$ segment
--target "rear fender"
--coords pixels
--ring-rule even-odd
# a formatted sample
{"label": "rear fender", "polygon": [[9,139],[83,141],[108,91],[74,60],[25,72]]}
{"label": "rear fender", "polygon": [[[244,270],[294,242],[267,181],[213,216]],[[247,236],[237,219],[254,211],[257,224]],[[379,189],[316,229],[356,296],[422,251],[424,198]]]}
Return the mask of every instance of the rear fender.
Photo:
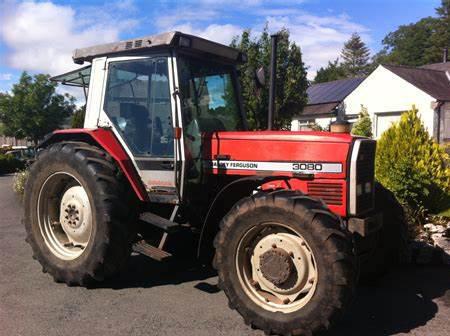
{"label": "rear fender", "polygon": [[117,163],[122,172],[126,177],[139,200],[144,201],[148,201],[148,195],[140,177],[133,164],[130,158],[114,134],[110,129],[99,128],[95,129],[68,129],[56,131],[47,136],[39,146],[39,148],[44,148],[54,143],[65,141],[80,141],[89,143],[97,146],[101,148],[111,156]]}

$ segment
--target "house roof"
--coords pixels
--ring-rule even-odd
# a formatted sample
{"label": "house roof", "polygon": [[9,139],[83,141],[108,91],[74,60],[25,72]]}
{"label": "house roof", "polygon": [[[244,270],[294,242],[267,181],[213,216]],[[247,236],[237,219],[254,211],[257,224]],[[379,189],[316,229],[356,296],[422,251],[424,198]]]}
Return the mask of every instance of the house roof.
{"label": "house roof", "polygon": [[406,66],[390,65],[382,65],[384,67],[428,94],[438,100],[450,101],[450,81],[445,72],[443,71],[435,70],[424,68],[418,68]]}
{"label": "house roof", "polygon": [[311,117],[309,116],[319,117],[323,117],[335,115],[337,106],[352,92],[353,92],[366,77],[361,78],[354,78],[331,81],[331,82],[320,83],[311,85],[307,90],[308,100],[308,104],[304,109],[300,116]]}
{"label": "house roof", "polygon": [[434,70],[445,71],[449,71],[450,73],[450,60],[449,62],[442,63],[444,62],[430,64],[424,65],[419,68],[421,68]]}
{"label": "house roof", "polygon": [[341,102],[366,78],[364,77],[360,78],[354,78],[338,80],[333,81],[324,83],[314,84],[310,86],[307,90],[308,100],[308,105],[312,105],[335,102]]}

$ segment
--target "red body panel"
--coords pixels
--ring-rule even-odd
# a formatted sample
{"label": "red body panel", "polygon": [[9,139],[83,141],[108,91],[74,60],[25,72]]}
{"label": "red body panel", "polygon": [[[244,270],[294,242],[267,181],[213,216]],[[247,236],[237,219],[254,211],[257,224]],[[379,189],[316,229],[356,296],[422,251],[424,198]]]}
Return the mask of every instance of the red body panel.
{"label": "red body panel", "polygon": [[136,194],[141,201],[148,201],[148,196],[140,177],[136,171],[130,158],[112,131],[107,129],[97,128],[99,129],[73,129],[59,130],[54,132],[53,135],[86,134],[90,136],[116,161],[127,178]]}
{"label": "red body panel", "polygon": [[[213,174],[222,174],[240,176],[250,176],[254,175],[267,176],[283,176],[289,179],[268,182],[262,186],[262,190],[284,188],[300,190],[307,194],[324,200],[332,211],[341,216],[345,217],[347,213],[347,183],[348,157],[354,137],[348,134],[342,134],[322,132],[258,131],[260,132],[218,132],[203,135],[203,159],[212,162],[224,157],[228,161],[242,161],[273,164],[285,164],[289,166],[295,163],[326,163],[341,164],[340,172],[315,172],[306,178],[291,171],[285,171],[253,169],[214,168],[209,171]],[[139,175],[127,153],[111,130],[105,129],[67,129],[53,132],[53,136],[58,136],[82,134],[88,135],[115,159],[129,181],[138,198],[142,201],[148,201],[148,195]]]}
{"label": "red body panel", "polygon": [[211,146],[204,146],[204,156],[206,160],[215,160],[226,157],[226,160],[237,161],[267,162],[272,163],[282,162],[297,163],[311,162],[316,163],[335,163],[343,165],[339,173],[316,172],[306,180],[292,172],[271,170],[266,171],[247,169],[233,169],[229,167],[225,169],[212,168],[212,174],[219,174],[251,176],[251,175],[284,176],[291,177],[286,185],[286,181],[273,181],[262,186],[263,189],[289,188],[302,191],[307,194],[323,199],[332,211],[341,216],[347,216],[347,185],[348,157],[354,137],[348,134],[342,134],[323,132],[285,132],[261,131],[259,132],[218,132],[211,135],[205,135],[205,143]]}

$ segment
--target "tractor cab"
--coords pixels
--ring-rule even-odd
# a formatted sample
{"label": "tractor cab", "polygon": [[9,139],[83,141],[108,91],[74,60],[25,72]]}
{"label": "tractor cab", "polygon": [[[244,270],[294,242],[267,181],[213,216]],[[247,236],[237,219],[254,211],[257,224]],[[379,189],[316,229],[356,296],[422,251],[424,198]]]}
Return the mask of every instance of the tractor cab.
{"label": "tractor cab", "polygon": [[171,32],[153,36],[75,50],[72,58],[76,64],[92,63],[86,67],[52,78],[64,84],[83,87],[87,100],[84,127],[88,129],[107,128],[112,130],[127,152],[144,183],[146,189],[152,200],[177,204],[183,192],[183,184],[188,180],[198,180],[202,170],[202,134],[218,131],[241,131],[247,128],[242,108],[237,77],[236,64],[245,61],[245,55],[234,49],[197,37],[177,32]]}

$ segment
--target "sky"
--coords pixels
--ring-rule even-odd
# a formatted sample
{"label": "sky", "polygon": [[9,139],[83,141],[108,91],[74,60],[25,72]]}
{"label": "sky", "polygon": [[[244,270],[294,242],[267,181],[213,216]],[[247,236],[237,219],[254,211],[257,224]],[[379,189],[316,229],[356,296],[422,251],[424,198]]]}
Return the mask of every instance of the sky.
{"label": "sky", "polygon": [[[441,0],[240,0],[221,1],[217,0],[159,0],[116,0],[102,1],[58,0],[40,1],[0,0],[0,91],[9,91],[22,72],[59,74],[77,67],[71,60],[72,49],[98,44],[159,33],[164,31],[177,30],[198,35],[218,42],[227,44],[244,29],[250,29],[257,35],[268,21],[270,31],[274,32],[284,27],[290,31],[291,37],[302,49],[304,62],[308,68],[308,77],[313,78],[317,69],[338,57],[345,41],[355,32],[359,33],[373,54],[380,50],[383,37],[401,25],[414,22],[423,17],[434,15]],[[77,97],[81,97],[81,92],[68,90]]]}

